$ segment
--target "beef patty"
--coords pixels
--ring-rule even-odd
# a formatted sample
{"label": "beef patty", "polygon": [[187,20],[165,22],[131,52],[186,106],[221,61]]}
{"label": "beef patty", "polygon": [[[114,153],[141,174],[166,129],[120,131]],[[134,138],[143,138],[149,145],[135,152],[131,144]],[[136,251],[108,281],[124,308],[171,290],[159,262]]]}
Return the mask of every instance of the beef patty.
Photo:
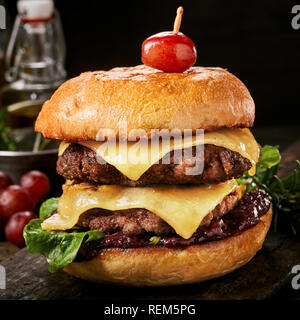
{"label": "beef patty", "polygon": [[[81,215],[77,224],[79,226],[95,230],[96,229],[107,234],[115,233],[120,231],[127,236],[135,236],[142,235],[146,233],[152,233],[156,235],[166,235],[175,234],[174,229],[158,216],[149,210],[139,208],[135,209],[121,210],[112,212],[112,211],[101,209],[92,209]],[[238,192],[233,192],[225,197],[221,203],[202,220],[200,226],[205,226],[209,225],[212,219],[220,217],[232,210],[238,201]]]}
{"label": "beef patty", "polygon": [[[191,160],[183,154],[181,164],[177,164],[174,160],[174,151],[165,156],[170,158],[170,164],[164,164],[162,159],[157,163],[153,165],[136,181],[129,179],[113,166],[107,163],[101,164],[97,161],[96,153],[90,149],[77,144],[71,144],[58,159],[57,164],[57,172],[69,180],[75,180],[75,182],[81,182],[83,181],[95,184],[115,184],[133,187],[154,184],[209,184],[222,182],[234,178],[238,178],[251,168],[251,162],[237,153],[225,148],[212,145],[204,145],[204,169],[201,175],[186,175],[186,168],[191,166]],[[194,157],[197,149],[193,146],[192,155]]]}

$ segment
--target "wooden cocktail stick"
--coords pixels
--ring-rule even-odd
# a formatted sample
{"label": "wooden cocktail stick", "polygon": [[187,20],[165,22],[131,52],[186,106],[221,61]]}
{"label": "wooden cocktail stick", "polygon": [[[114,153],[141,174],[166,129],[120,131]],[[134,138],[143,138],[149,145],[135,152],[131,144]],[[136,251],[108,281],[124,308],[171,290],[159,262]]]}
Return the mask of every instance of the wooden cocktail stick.
{"label": "wooden cocktail stick", "polygon": [[179,6],[177,10],[177,14],[174,22],[173,33],[176,34],[178,33],[180,28],[182,17],[183,11],[183,7]]}

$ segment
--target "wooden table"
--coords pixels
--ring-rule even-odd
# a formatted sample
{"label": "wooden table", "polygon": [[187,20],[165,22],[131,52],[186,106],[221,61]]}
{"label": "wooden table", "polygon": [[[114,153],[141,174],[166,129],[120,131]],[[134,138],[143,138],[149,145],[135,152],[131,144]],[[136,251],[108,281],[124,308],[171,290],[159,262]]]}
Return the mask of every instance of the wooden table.
{"label": "wooden table", "polygon": [[[47,269],[47,264],[43,256],[37,254],[32,255],[25,248],[21,250],[6,242],[0,242],[0,264],[6,268],[7,278],[7,290],[0,290],[0,299],[90,299],[117,300],[130,299],[134,300],[151,299],[175,300],[182,299],[187,300],[242,299],[300,299],[300,290],[293,290],[291,286],[291,280],[294,275],[291,272],[293,266],[300,264],[300,238],[280,233],[269,231],[267,238],[261,251],[256,255],[252,261],[240,269],[220,278],[197,284],[176,287],[154,288],[138,288],[118,287],[111,285],[100,285],[76,279],[62,272],[50,274]],[[287,127],[259,128],[253,130],[258,141],[262,144],[279,144],[284,147],[283,158],[286,166],[281,172],[282,177],[292,170],[295,159],[300,159],[300,126]]]}

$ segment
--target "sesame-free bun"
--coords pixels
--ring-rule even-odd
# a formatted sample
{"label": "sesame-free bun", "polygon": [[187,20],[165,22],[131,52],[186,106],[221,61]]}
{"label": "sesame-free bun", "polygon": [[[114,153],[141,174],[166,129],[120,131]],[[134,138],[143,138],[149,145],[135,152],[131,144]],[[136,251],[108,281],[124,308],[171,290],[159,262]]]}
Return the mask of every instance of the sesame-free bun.
{"label": "sesame-free bun", "polygon": [[212,241],[204,244],[175,249],[166,247],[127,249],[103,249],[98,256],[89,261],[79,262],[74,262],[64,268],[66,272],[76,277],[95,282],[106,283],[111,283],[134,286],[161,286],[185,284],[199,282],[224,275],[246,264],[261,248],[272,220],[272,207],[268,212],[262,216],[258,224],[236,236],[232,236],[223,240]]}
{"label": "sesame-free bun", "polygon": [[249,127],[253,125],[255,112],[254,102],[245,85],[236,77],[224,69],[216,68],[193,67],[182,73],[166,73],[140,64],[140,66],[123,68],[115,68],[109,71],[103,71],[87,72],[62,84],[49,100],[45,102],[36,122],[35,130],[42,133],[45,138],[76,141],[83,140],[96,140],[98,131],[102,129],[112,129],[117,136],[120,124],[126,122],[127,130],[138,129],[144,129],[147,136],[151,134],[151,129],[193,129],[191,130],[202,129],[209,131],[222,127]]}

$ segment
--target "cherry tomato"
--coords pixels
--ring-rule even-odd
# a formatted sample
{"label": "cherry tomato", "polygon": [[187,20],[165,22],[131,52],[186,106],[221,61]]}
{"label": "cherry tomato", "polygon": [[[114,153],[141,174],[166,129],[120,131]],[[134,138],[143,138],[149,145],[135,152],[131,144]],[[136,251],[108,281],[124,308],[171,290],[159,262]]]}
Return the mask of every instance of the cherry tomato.
{"label": "cherry tomato", "polygon": [[142,62],[146,65],[161,70],[165,72],[175,72],[179,73],[186,70],[195,64],[197,57],[197,53],[196,48],[192,40],[182,33],[181,32],[175,33],[171,32],[161,32],[154,35],[148,38],[143,42],[142,47]]}
{"label": "cherry tomato", "polygon": [[0,191],[4,189],[13,184],[13,182],[11,178],[5,173],[2,171],[0,171]]}
{"label": "cherry tomato", "polygon": [[20,211],[28,211],[26,210],[32,211],[34,208],[34,204],[28,192],[18,185],[10,185],[9,187],[4,190],[0,193],[0,213],[4,218],[8,218],[13,214]]}
{"label": "cherry tomato", "polygon": [[43,200],[44,200],[47,194],[49,193],[50,189],[50,182],[48,177],[42,172],[35,170],[33,170],[23,175],[20,181],[20,184],[30,195],[35,204],[39,203]]}
{"label": "cherry tomato", "polygon": [[25,246],[25,241],[23,235],[23,231],[24,227],[28,224],[30,220],[37,218],[37,217],[33,212],[27,211],[23,211],[25,212],[19,212],[12,215],[7,222],[5,226],[5,235],[8,241],[12,243],[21,248]]}

